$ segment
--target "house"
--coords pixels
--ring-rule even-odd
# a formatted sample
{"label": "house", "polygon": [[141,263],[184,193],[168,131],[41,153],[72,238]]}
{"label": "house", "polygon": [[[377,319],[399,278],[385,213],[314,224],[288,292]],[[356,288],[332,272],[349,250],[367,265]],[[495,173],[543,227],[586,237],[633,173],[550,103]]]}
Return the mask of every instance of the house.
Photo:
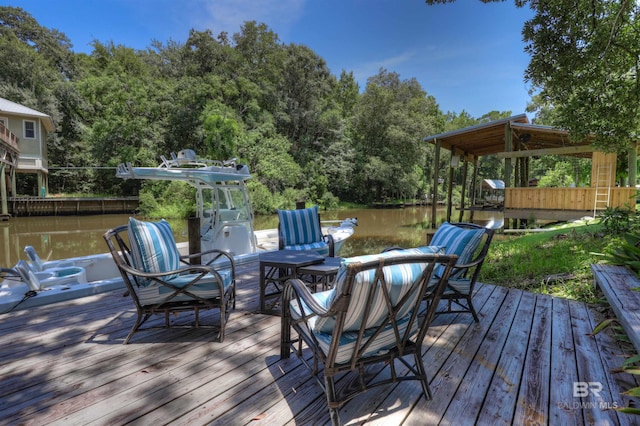
{"label": "house", "polygon": [[34,195],[45,195],[48,187],[48,168],[47,137],[55,128],[52,118],[48,115],[0,97],[0,182],[4,182],[1,189],[2,214],[7,214],[7,194],[16,195],[16,173],[37,174],[37,188]]}

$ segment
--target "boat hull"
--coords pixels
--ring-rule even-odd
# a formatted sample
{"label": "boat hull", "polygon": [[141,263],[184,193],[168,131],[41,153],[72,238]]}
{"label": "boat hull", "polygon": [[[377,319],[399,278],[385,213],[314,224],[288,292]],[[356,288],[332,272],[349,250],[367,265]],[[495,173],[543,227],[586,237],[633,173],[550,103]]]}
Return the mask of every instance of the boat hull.
{"label": "boat hull", "polygon": [[[124,289],[125,285],[109,253],[98,254],[59,260],[60,264],[81,266],[85,271],[85,278],[79,281],[87,282],[70,282],[66,281],[57,283],[55,279],[46,279],[41,282],[43,288],[30,297],[25,297],[30,289],[26,283],[18,280],[5,279],[0,287],[0,314],[15,310],[26,309],[79,298],[119,289]],[[261,253],[278,249],[278,236],[277,229],[255,231],[258,250],[251,253],[245,253],[233,257],[237,267],[257,260]],[[331,234],[334,238],[335,250],[337,255],[345,240],[353,234],[353,227],[331,227],[323,228],[324,234]],[[185,255],[189,253],[188,242],[178,243],[178,248],[181,254]]]}
{"label": "boat hull", "polygon": [[35,292],[34,296],[28,297],[29,287],[25,282],[8,279],[5,279],[0,287],[0,314],[9,312],[13,310],[25,309],[79,298],[124,288],[124,283],[109,252],[94,255],[65,259],[63,263],[82,265],[85,270],[86,282],[71,282],[60,280],[59,284],[55,279],[46,279],[41,282],[43,288]]}

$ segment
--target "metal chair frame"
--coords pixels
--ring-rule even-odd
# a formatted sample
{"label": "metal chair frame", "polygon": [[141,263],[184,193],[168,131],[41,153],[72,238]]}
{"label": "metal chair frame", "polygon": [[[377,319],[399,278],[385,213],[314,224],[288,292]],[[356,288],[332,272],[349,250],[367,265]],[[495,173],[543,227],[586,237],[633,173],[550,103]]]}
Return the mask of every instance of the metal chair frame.
{"label": "metal chair frame", "polygon": [[[286,282],[283,294],[283,307],[281,337],[281,359],[289,358],[292,349],[310,370],[326,394],[332,424],[337,425],[341,424],[338,411],[341,406],[359,394],[371,388],[399,381],[419,380],[427,400],[432,397],[422,357],[422,344],[446,286],[446,281],[457,259],[456,255],[413,254],[398,258],[382,258],[368,262],[348,264],[343,288],[328,309],[320,305],[302,280],[293,279]],[[420,276],[402,298],[394,306],[384,274],[384,268],[402,263],[418,263],[427,265]],[[336,363],[340,340],[344,332],[345,319],[351,304],[365,304],[364,318],[357,333],[355,348],[348,362]],[[331,317],[335,320],[330,346],[326,354],[322,349],[308,321],[314,316]],[[357,273],[375,268],[375,277],[372,281],[366,300],[352,298],[352,292]],[[376,339],[384,328],[392,326],[396,342],[388,351],[366,356],[366,350]],[[380,325],[365,329],[371,311],[373,294],[377,292],[384,297],[386,305],[386,316]],[[365,376],[365,366],[378,363],[387,363],[391,370],[390,378],[371,382]],[[345,372],[355,372],[358,378],[353,385],[337,389],[335,382],[336,376]],[[431,285],[434,267],[439,264],[445,265],[444,273],[435,286]],[[300,319],[293,319],[291,311],[290,301],[296,301],[302,311]],[[302,353],[303,343],[313,352],[313,366],[308,363]],[[394,361],[400,361],[408,371],[405,375],[399,375]],[[398,314],[407,308],[409,302],[414,304],[406,317],[398,318]],[[410,321],[404,330],[399,327],[399,320],[406,319]],[[291,328],[297,332],[297,339],[291,339]],[[413,363],[405,359],[408,355],[413,357]],[[420,292],[415,297],[411,297],[414,291]],[[416,324],[413,334],[411,324]],[[325,367],[320,371],[319,362]],[[425,299],[427,306],[423,306]]]}
{"label": "metal chair frame", "polygon": [[[147,273],[135,268],[131,262],[132,256],[130,247],[124,237],[127,233],[128,225],[123,225],[107,231],[103,236],[137,310],[137,318],[135,323],[123,343],[127,344],[137,331],[164,328],[171,328],[170,314],[186,311],[194,311],[195,319],[193,326],[173,326],[178,327],[214,328],[218,330],[217,340],[221,343],[224,339],[225,327],[230,311],[235,308],[235,264],[233,258],[226,252],[219,250],[213,250],[181,257],[181,262],[185,264],[185,268],[159,273]],[[145,305],[141,301],[137,293],[137,289],[142,287],[141,282],[150,281],[156,284],[164,286],[172,292],[163,302]],[[208,274],[217,277],[220,288],[220,294],[212,298],[204,298],[192,293],[190,289]],[[226,259],[229,263],[232,281],[226,291],[222,285],[223,281],[218,271],[212,265],[217,259]],[[199,310],[220,309],[220,325],[206,325],[200,324]],[[181,273],[189,273],[194,274],[193,280],[183,287],[178,287],[162,277],[171,276]],[[150,326],[143,329],[141,327],[153,314],[165,314],[165,327]],[[208,255],[213,257],[205,264],[189,264],[192,259],[200,259]],[[189,300],[172,300],[181,295],[189,296]]]}

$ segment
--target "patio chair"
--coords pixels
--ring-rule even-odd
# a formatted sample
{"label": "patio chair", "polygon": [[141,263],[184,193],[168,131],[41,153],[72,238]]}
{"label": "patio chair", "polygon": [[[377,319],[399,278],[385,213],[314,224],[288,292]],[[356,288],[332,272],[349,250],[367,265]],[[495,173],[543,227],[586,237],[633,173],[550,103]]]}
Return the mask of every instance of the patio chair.
{"label": "patio chair", "polygon": [[[218,330],[217,341],[223,342],[225,327],[230,310],[235,307],[235,266],[233,258],[226,252],[215,249],[200,253],[183,256],[179,254],[170,226],[167,221],[145,222],[130,218],[129,223],[107,231],[103,236],[137,310],[137,319],[130,332],[123,342],[127,344],[135,332],[154,314],[165,314],[164,328],[171,328],[170,315],[185,311],[193,311],[195,315],[194,327],[213,328]],[[211,325],[200,324],[199,312],[208,309],[219,309],[219,324]],[[192,265],[188,263],[193,258],[212,258],[205,264]]]}
{"label": "patio chair", "polygon": [[334,257],[334,243],[332,235],[322,235],[318,206],[314,206],[310,208],[291,210],[278,210],[279,226],[278,224],[279,249],[300,250],[313,250],[324,256]]}
{"label": "patio chair", "polygon": [[[451,270],[456,261],[456,256],[425,253],[415,248],[372,255],[349,258],[342,261],[332,290],[312,294],[306,283],[298,279],[287,280],[284,288],[281,339],[281,358],[289,358],[292,348],[325,391],[332,424],[340,424],[338,409],[357,395],[373,387],[404,380],[416,380],[420,382],[426,399],[432,398],[422,357],[422,344]],[[391,375],[372,380],[365,379],[365,367],[375,363],[389,364]],[[349,383],[337,389],[334,378],[345,372],[354,372],[357,376],[357,383]],[[313,365],[308,364],[302,352],[303,342],[313,353]],[[429,286],[436,268],[442,266],[443,270],[436,286]],[[395,364],[398,360],[408,371],[403,375],[398,375]],[[318,362],[324,366],[322,371],[323,381],[319,376]],[[297,332],[297,339],[291,339],[291,328]],[[427,308],[420,307],[426,298]],[[413,355],[413,362],[404,358]]]}
{"label": "patio chair", "polygon": [[[475,322],[480,322],[472,301],[474,287],[487,254],[494,234],[494,229],[486,228],[475,224],[462,222],[456,223],[445,222],[437,230],[430,242],[431,246],[444,247],[445,254],[454,254],[458,256],[458,260],[447,283],[442,299],[448,302],[447,310],[437,313],[471,313]],[[440,270],[436,270],[436,276],[440,276]],[[452,305],[458,306],[455,310]]]}

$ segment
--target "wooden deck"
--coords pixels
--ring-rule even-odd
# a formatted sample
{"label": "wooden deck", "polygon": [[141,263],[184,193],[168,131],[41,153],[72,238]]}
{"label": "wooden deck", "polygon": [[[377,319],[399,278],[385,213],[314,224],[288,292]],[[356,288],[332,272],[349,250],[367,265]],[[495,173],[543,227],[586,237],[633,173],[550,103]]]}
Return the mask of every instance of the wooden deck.
{"label": "wooden deck", "polygon": [[[329,419],[323,392],[296,357],[281,361],[279,357],[280,317],[258,314],[258,267],[244,270],[240,277],[237,309],[232,313],[224,343],[210,342],[208,331],[178,329],[137,333],[128,346],[120,344],[133,324],[133,303],[119,291],[27,311],[17,311],[0,317],[0,424],[112,425],[129,423],[144,424],[288,425],[327,424]],[[345,405],[340,413],[344,424],[399,425],[452,424],[456,425],[479,424],[617,425],[638,424],[639,418],[603,408],[630,403],[619,393],[635,385],[632,376],[609,373],[622,363],[621,349],[606,333],[593,337],[587,335],[598,321],[597,313],[580,303],[482,284],[473,300],[482,321],[474,324],[469,314],[439,315],[426,340],[424,356],[434,398],[426,402],[418,383],[408,382],[382,387],[362,395]],[[369,373],[387,375],[388,369],[380,368]]]}

